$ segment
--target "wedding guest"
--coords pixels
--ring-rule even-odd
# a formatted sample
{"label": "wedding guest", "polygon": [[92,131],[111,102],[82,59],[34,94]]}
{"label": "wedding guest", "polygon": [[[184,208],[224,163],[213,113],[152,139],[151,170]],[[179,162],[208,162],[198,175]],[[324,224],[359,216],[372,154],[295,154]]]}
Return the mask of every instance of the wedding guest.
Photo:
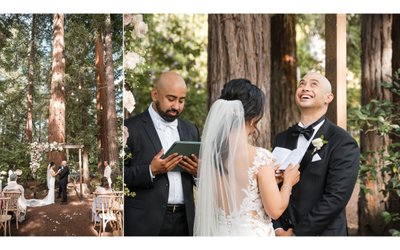
{"label": "wedding guest", "polygon": [[94,193],[96,198],[93,200],[92,207],[92,222],[94,218],[96,221],[96,222],[100,221],[100,219],[97,214],[96,212],[96,208],[102,208],[100,207],[99,206],[98,197],[99,195],[103,195],[112,194],[113,191],[110,186],[106,177],[102,177],[100,185],[97,187]]}
{"label": "wedding guest", "polygon": [[344,130],[334,124],[325,117],[329,105],[334,97],[331,90],[331,85],[327,78],[317,72],[309,72],[299,82],[295,95],[295,101],[301,112],[300,121],[290,128],[277,136],[274,146],[292,149],[304,147],[308,148],[300,164],[301,180],[293,189],[289,205],[285,212],[274,224],[276,235],[317,236],[343,236],[348,235],[345,208],[350,198],[357,178],[360,154],[356,141]]}
{"label": "wedding guest", "polygon": [[[161,157],[175,141],[199,141],[199,133],[196,126],[179,118],[184,109],[187,90],[185,81],[178,73],[170,71],[160,74],[151,93],[152,102],[147,110],[137,116],[127,119],[124,124],[128,129],[129,134],[127,145],[132,156],[131,160],[126,160],[124,164],[124,180],[130,191],[135,192],[135,197],[125,196],[125,227],[124,231],[126,236],[140,235],[145,236],[184,236],[193,234],[194,208],[193,188],[197,171],[198,160],[196,156],[189,158],[173,154],[163,160]],[[178,163],[186,172],[171,171]]]}
{"label": "wedding guest", "polygon": [[112,182],[111,177],[112,171],[111,167],[108,162],[107,160],[103,162],[103,164],[105,168],[104,167],[104,172],[103,176],[107,178],[109,186],[111,187],[112,186]]}
{"label": "wedding guest", "polygon": [[24,190],[23,186],[17,183],[17,175],[14,173],[12,173],[9,177],[9,181],[7,186],[2,190],[7,191],[19,191],[21,194],[19,198],[18,199],[18,204],[20,211],[19,223],[25,220],[27,204],[26,200],[24,196]]}
{"label": "wedding guest", "polygon": [[112,193],[112,190],[109,184],[108,179],[107,177],[102,177],[100,185],[96,188],[95,193],[100,194],[107,194]]}

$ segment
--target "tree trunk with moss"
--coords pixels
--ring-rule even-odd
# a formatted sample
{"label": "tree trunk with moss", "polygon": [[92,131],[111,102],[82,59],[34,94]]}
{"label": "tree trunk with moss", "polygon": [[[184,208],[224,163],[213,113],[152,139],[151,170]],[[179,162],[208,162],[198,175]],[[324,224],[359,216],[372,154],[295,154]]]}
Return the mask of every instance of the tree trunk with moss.
{"label": "tree trunk with moss", "polygon": [[[381,15],[362,15],[361,41],[362,49],[362,55],[361,59],[362,67],[362,106],[366,105],[370,103],[372,99],[391,101],[391,96],[390,92],[381,86],[382,81],[391,82],[392,68],[391,64],[392,54],[392,45],[391,34],[392,16],[387,14]],[[385,230],[385,224],[383,220],[382,213],[385,209],[386,202],[381,190],[385,188],[385,176],[382,172],[382,168],[384,164],[383,156],[387,155],[388,146],[390,143],[388,136],[380,136],[376,131],[368,131],[364,128],[360,135],[362,153],[369,153],[364,163],[370,170],[364,173],[362,184],[366,187],[360,192],[359,207],[359,233],[362,235],[383,235]]]}

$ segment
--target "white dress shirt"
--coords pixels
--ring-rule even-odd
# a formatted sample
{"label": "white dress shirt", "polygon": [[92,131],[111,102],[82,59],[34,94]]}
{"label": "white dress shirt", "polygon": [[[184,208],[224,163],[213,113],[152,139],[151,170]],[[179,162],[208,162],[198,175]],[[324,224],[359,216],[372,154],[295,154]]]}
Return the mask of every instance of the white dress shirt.
{"label": "white dress shirt", "polygon": [[111,176],[112,170],[109,164],[108,166],[106,166],[104,170],[104,174],[103,176],[107,178],[109,186],[111,189],[112,181]]}
{"label": "white dress shirt", "polygon": [[[315,126],[314,125],[314,130],[312,135],[309,140],[306,139],[303,134],[299,134],[298,140],[297,143],[297,148],[308,148],[310,144],[317,132],[323,124],[325,121],[325,119],[319,123]],[[300,121],[298,124],[298,125],[303,128],[307,128],[308,126],[303,125]]]}
{"label": "white dress shirt", "polygon": [[[154,125],[163,148],[165,153],[175,141],[179,141],[180,138],[177,127],[178,123],[177,119],[172,122],[166,122],[153,108],[151,104],[149,108],[149,113]],[[167,173],[169,181],[169,189],[168,204],[184,204],[183,188],[182,187],[181,172],[169,171]],[[152,178],[155,178],[151,171],[151,167],[149,167]]]}

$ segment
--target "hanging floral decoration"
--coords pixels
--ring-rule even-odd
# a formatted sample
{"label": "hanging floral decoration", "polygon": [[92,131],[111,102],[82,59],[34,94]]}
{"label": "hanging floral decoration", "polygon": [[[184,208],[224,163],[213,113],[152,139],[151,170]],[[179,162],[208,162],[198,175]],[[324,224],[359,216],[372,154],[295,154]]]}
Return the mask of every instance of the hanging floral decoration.
{"label": "hanging floral decoration", "polygon": [[42,159],[42,155],[44,152],[59,151],[63,151],[63,143],[59,143],[54,141],[55,142],[49,143],[42,143],[34,142],[30,144],[30,153],[31,157],[30,164],[30,168],[33,175],[35,176],[35,175],[37,171],[40,166],[40,163]]}

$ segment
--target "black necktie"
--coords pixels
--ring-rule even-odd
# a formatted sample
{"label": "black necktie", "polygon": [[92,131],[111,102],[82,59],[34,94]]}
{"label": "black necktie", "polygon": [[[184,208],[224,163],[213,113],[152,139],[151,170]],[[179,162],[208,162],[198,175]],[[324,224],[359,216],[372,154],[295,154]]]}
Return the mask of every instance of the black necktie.
{"label": "black necktie", "polygon": [[292,127],[292,135],[296,137],[297,137],[301,134],[308,140],[310,139],[314,131],[314,127],[319,124],[325,119],[325,116],[322,116],[322,117],[312,124],[306,128],[304,128],[300,126],[297,124]]}

